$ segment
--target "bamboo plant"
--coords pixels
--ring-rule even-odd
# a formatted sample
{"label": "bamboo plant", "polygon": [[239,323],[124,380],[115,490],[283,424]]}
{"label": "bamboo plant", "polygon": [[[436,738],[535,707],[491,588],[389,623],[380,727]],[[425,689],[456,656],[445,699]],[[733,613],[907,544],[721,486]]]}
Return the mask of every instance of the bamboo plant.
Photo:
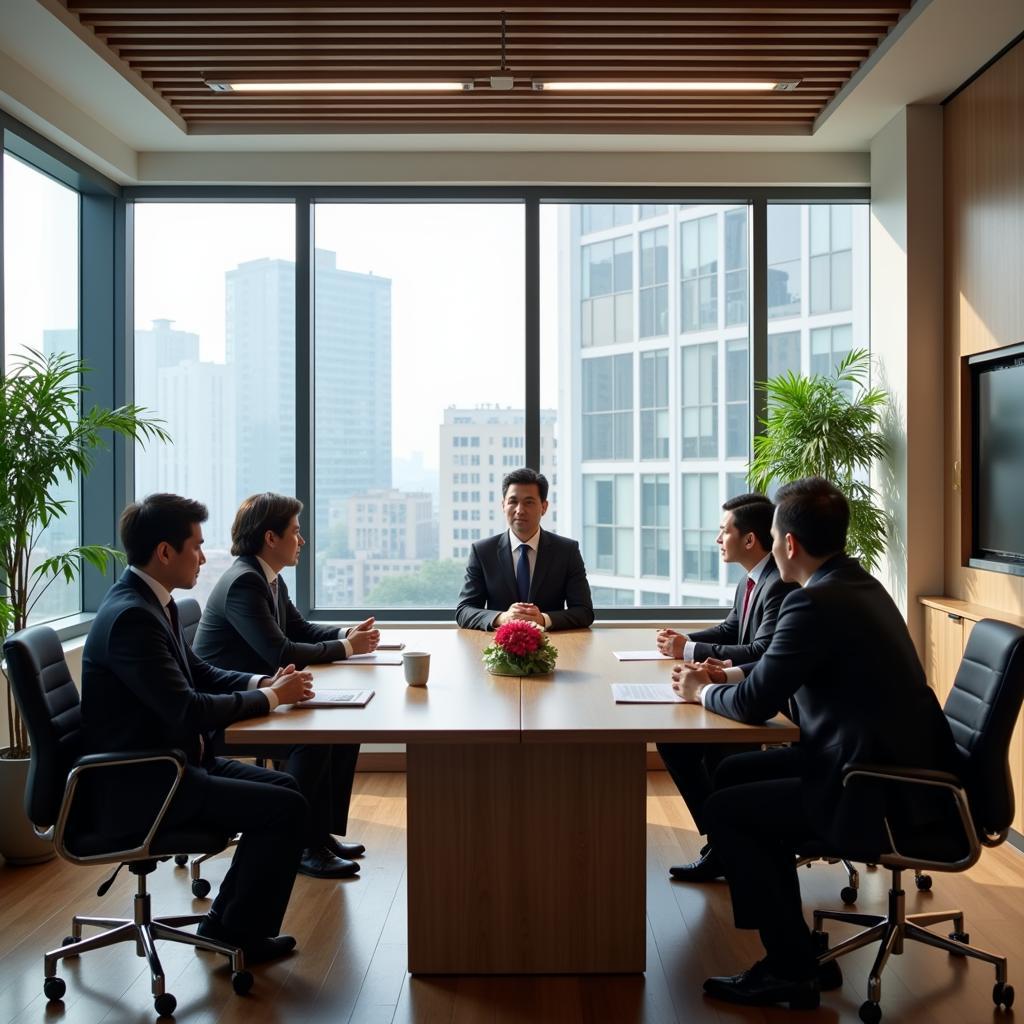
{"label": "bamboo plant", "polygon": [[851,514],[847,550],[871,571],[878,567],[889,529],[889,516],[877,503],[877,492],[867,483],[873,462],[889,457],[890,447],[880,428],[888,397],[884,389],[870,386],[870,353],[859,348],[848,353],[830,375],[799,376],[791,372],[757,385],[767,396],[767,414],[761,421],[764,431],[754,437],[749,479],[752,487],[767,494],[771,487],[807,476],[821,476],[836,485],[848,498]]}
{"label": "bamboo plant", "polygon": [[[86,562],[104,573],[124,559],[120,551],[103,545],[80,545],[37,561],[35,554],[43,530],[68,514],[72,501],[58,496],[58,489],[77,474],[86,475],[93,465],[95,452],[106,447],[104,435],[108,432],[142,443],[152,439],[170,440],[159,420],[145,417],[143,408],[130,404],[112,410],[96,406],[81,412],[87,366],[76,356],[64,352],[46,356],[32,350],[14,358],[12,367],[3,374],[0,390],[0,638],[25,627],[35,605],[55,580],[75,581]],[[28,757],[28,735],[12,693],[8,690],[8,725],[10,745],[0,757],[21,758]]]}

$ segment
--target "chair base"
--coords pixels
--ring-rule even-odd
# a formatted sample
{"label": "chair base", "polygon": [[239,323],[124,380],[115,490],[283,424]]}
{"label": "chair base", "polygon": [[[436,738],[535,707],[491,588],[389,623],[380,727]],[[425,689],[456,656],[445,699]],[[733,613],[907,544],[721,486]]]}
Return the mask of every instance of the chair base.
{"label": "chair base", "polygon": [[[1009,1008],[1013,1000],[1013,988],[1007,985],[1007,958],[970,945],[964,929],[963,911],[956,910],[911,914],[906,913],[904,892],[901,886],[901,869],[892,869],[892,883],[888,897],[888,913],[884,916],[844,911],[814,910],[814,932],[823,936],[822,924],[826,919],[863,926],[863,930],[833,947],[824,949],[817,958],[820,965],[878,941],[879,949],[869,975],[867,990],[868,1001],[861,1007],[861,1019],[867,1021],[880,1019],[881,975],[890,955],[902,955],[905,941],[915,941],[944,950],[953,955],[969,957],[993,964],[997,981],[992,995],[996,1004]],[[949,938],[928,931],[928,926],[951,921],[954,929]],[[870,1003],[875,1010],[867,1010]]]}
{"label": "chair base", "polygon": [[[198,924],[206,915],[188,915],[152,918],[151,900],[146,888],[144,875],[138,875],[138,892],[134,898],[134,919],[97,917],[78,915],[73,916],[71,935],[60,948],[47,952],[44,956],[44,991],[48,999],[59,999],[64,995],[65,984],[55,975],[60,960],[123,942],[134,942],[137,956],[146,958],[150,970],[152,994],[157,1012],[162,1015],[173,1013],[177,1001],[165,989],[165,977],[155,944],[159,940],[182,943],[227,956],[230,960],[233,988],[242,995],[252,987],[252,976],[245,968],[244,953],[240,948],[183,930],[183,926]],[[82,937],[83,927],[97,927],[105,930],[87,938]]]}
{"label": "chair base", "polygon": [[[194,897],[198,899],[206,899],[211,891],[210,881],[202,878],[202,864],[224,851],[217,851],[199,855],[193,858],[189,865],[191,890]],[[228,843],[225,849],[233,847],[239,842],[240,836],[236,835]]]}

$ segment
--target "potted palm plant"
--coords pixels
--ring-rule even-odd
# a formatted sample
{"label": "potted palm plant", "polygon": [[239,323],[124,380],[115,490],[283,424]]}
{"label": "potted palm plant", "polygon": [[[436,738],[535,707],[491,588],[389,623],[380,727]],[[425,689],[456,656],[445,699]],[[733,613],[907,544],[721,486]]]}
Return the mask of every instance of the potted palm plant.
{"label": "potted palm plant", "polygon": [[[63,352],[47,356],[28,349],[2,376],[0,388],[0,639],[25,627],[35,606],[55,580],[75,581],[86,562],[105,572],[124,558],[117,550],[101,545],[81,545],[41,558],[37,549],[44,530],[67,515],[73,501],[60,495],[76,472],[84,477],[92,467],[96,450],[104,448],[107,432],[142,442],[152,439],[170,440],[160,421],[144,417],[145,410],[132,404],[112,410],[94,406],[87,411],[80,409],[87,367],[78,357]],[[25,725],[8,684],[6,695],[9,746],[0,748],[0,853],[9,863],[30,862],[51,857],[49,845],[36,837],[22,808],[30,745]]]}
{"label": "potted palm plant", "polygon": [[800,376],[791,372],[768,380],[757,386],[767,394],[768,410],[762,422],[765,431],[753,438],[754,453],[748,476],[752,487],[766,493],[772,486],[807,476],[821,476],[836,485],[849,500],[851,515],[847,548],[849,555],[859,558],[868,570],[877,570],[889,530],[889,516],[877,503],[877,494],[868,481],[872,463],[888,457],[890,445],[881,432],[882,418],[889,398],[883,388],[870,386],[870,353],[859,348],[848,353],[830,375]]}

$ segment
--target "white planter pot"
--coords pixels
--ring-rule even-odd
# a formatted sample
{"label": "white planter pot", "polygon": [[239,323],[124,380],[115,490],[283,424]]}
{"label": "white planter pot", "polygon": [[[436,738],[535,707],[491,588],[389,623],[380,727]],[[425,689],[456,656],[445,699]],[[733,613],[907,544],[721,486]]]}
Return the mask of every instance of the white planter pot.
{"label": "white planter pot", "polygon": [[45,862],[56,856],[52,841],[37,836],[25,812],[24,797],[30,759],[9,759],[0,755],[0,854],[9,865],[25,865]]}

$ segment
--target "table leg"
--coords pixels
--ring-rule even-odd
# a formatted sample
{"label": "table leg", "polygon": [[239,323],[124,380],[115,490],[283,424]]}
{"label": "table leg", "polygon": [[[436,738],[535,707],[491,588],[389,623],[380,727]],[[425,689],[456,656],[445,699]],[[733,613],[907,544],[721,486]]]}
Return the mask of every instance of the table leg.
{"label": "table leg", "polygon": [[571,744],[445,745],[408,745],[408,867],[409,971],[423,973],[595,973],[642,972],[645,967],[645,748],[643,744]]}

